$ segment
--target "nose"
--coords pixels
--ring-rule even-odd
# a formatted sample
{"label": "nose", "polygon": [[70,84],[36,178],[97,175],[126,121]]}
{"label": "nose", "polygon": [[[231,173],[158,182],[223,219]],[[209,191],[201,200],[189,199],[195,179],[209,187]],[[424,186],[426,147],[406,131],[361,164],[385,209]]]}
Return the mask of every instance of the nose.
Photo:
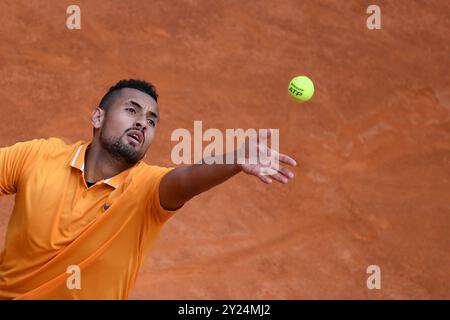
{"label": "nose", "polygon": [[147,129],[146,120],[147,119],[138,119],[135,124],[136,128],[139,128],[140,129],[145,133]]}

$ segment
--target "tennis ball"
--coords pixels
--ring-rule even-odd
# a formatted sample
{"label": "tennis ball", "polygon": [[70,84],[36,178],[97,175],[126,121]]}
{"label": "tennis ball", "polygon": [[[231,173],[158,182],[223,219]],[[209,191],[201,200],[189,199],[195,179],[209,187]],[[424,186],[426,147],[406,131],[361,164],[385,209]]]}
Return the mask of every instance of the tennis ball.
{"label": "tennis ball", "polygon": [[313,96],[314,92],[314,85],[313,83],[308,77],[304,76],[298,76],[294,78],[293,78],[289,84],[289,95],[297,101],[300,102],[305,102],[309,100]]}

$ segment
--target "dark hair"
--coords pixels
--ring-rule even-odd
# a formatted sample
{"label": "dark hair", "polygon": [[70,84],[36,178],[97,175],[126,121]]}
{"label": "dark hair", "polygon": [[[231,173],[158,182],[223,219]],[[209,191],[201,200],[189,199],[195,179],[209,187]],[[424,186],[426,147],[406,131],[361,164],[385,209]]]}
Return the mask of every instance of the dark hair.
{"label": "dark hair", "polygon": [[[152,84],[143,80],[137,80],[133,79],[125,80],[125,79],[118,82],[108,90],[108,91],[102,98],[99,104],[99,108],[103,109],[103,110],[107,111],[108,107],[120,91],[121,89],[126,88],[130,88],[135,89],[147,94],[153,98],[157,102],[158,98],[158,94],[157,94],[155,86]],[[95,127],[94,129],[94,135],[95,133]]]}
{"label": "dark hair", "polygon": [[153,98],[157,103],[158,95],[156,89],[154,85],[148,82],[141,80],[130,79],[128,80],[121,80],[111,87],[101,100],[99,104],[99,108],[105,109],[110,103],[112,99],[110,99],[113,94],[121,89],[125,88],[129,88],[136,89],[147,94]]}

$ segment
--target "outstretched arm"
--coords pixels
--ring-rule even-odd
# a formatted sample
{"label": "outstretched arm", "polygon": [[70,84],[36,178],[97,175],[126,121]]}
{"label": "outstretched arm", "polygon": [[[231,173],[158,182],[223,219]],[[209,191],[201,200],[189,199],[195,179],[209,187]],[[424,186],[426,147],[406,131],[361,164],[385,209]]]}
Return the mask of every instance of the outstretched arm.
{"label": "outstretched arm", "polygon": [[[176,168],[164,176],[160,184],[160,200],[163,207],[168,210],[173,210],[180,207],[192,198],[222,183],[242,171],[248,174],[256,176],[263,182],[268,184],[272,183],[272,179],[284,184],[289,182],[294,176],[292,172],[286,168],[272,163],[263,163],[257,160],[253,162],[250,151],[252,148],[258,153],[264,151],[278,161],[279,165],[283,163],[288,165],[295,166],[297,162],[288,156],[267,148],[265,142],[270,135],[270,130],[264,138],[258,138],[257,141],[250,141],[248,138],[239,151],[235,151],[232,159],[236,159],[233,164],[226,164],[227,155],[223,155],[223,164],[209,164],[203,163],[184,166]],[[238,163],[238,155],[240,155],[242,160]]]}

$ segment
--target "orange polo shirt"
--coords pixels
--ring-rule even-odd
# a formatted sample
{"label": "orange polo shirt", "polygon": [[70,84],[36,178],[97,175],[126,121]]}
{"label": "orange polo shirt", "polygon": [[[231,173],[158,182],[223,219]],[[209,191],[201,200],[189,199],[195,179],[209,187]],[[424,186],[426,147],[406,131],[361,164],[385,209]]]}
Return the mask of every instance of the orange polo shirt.
{"label": "orange polo shirt", "polygon": [[159,184],[163,176],[174,168],[169,168],[147,165],[141,161],[131,168],[113,177],[100,181],[88,189],[84,176],[85,151],[92,142],[81,141],[68,146],[59,138],[49,138],[17,143],[10,147],[0,148],[0,194],[16,194],[14,207],[7,230],[5,248],[0,257],[0,299],[127,299],[135,283],[139,269],[148,251],[156,239],[163,225],[177,211],[168,211],[161,207],[159,197]]}

